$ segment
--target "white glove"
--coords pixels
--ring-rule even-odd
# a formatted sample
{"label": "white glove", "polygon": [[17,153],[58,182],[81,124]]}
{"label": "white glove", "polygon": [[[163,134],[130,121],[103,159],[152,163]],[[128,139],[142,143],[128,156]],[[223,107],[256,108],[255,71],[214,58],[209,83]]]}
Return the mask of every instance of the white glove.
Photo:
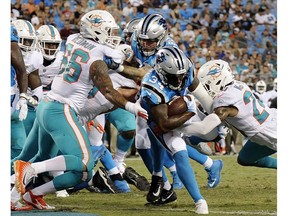
{"label": "white glove", "polygon": [[194,112],[195,114],[196,108],[196,104],[192,97],[188,95],[186,96],[184,96],[184,100],[187,106],[187,111],[190,112]]}
{"label": "white glove", "polygon": [[19,97],[19,99],[16,105],[16,110],[19,110],[19,120],[22,121],[26,119],[28,111],[27,100],[27,95],[25,93],[21,93]]}
{"label": "white glove", "polygon": [[218,135],[223,139],[225,139],[227,135],[230,131],[229,127],[227,125],[223,124],[222,124],[218,126]]}
{"label": "white glove", "polygon": [[122,63],[124,61],[130,61],[132,58],[134,54],[134,53],[130,45],[126,44],[120,44],[116,49],[120,51],[123,55],[122,59]]}
{"label": "white glove", "polygon": [[137,116],[139,116],[145,119],[148,119],[148,114],[146,110],[142,108],[140,104],[139,103],[139,102],[134,103],[128,102],[127,102],[125,106],[125,109],[130,112]]}

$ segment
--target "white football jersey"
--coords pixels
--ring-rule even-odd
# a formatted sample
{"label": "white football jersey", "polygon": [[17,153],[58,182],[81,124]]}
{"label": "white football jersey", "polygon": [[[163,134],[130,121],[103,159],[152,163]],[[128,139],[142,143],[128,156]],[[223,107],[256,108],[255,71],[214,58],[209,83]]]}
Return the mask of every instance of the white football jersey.
{"label": "white football jersey", "polygon": [[115,71],[111,70],[109,70],[109,75],[113,83],[113,87],[116,89],[120,87],[137,88],[137,84],[134,80],[130,79],[127,78],[123,76],[119,73]]}
{"label": "white football jersey", "polygon": [[66,44],[66,50],[62,62],[60,69],[60,73],[56,75],[53,81],[51,91],[47,95],[51,98],[60,102],[68,104],[75,109],[76,113],[77,112],[82,109],[85,104],[89,92],[93,86],[93,82],[90,78],[89,68],[92,63],[97,60],[103,60],[103,57],[106,56],[112,57],[115,62],[120,63],[122,59],[122,54],[117,50],[88,39],[84,38],[79,33],[68,36]]}
{"label": "white football jersey", "polygon": [[274,89],[263,93],[264,103],[266,103],[270,108],[271,103],[271,99],[272,100],[277,97],[277,91],[275,91]]}
{"label": "white football jersey", "polygon": [[46,95],[51,89],[52,82],[55,76],[59,73],[60,69],[60,67],[63,57],[64,53],[62,52],[58,52],[54,61],[49,65],[48,66],[40,65],[39,70],[39,74],[43,88],[43,95]]}
{"label": "white football jersey", "polygon": [[275,126],[274,130],[271,136],[276,138],[277,132],[277,114],[276,109],[271,109],[266,105],[262,102],[256,99],[251,90],[245,83],[235,80],[233,84],[229,85],[214,98],[213,103],[213,109],[224,106],[232,106],[238,109],[238,114],[234,117],[226,117],[227,122],[235,127],[245,135],[249,138],[253,137],[260,132],[263,132],[266,128],[271,126],[271,124]]}
{"label": "white football jersey", "polygon": [[43,63],[43,56],[40,50],[37,49],[32,51],[26,52],[22,52],[24,61],[26,67],[26,71],[28,75],[32,72],[38,69],[39,69],[40,65],[44,64]]}

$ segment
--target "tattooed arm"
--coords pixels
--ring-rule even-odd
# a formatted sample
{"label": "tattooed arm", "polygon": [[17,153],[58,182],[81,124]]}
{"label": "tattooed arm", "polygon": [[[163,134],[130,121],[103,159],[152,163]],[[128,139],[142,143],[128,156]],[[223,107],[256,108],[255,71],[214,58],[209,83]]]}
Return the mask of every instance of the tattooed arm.
{"label": "tattooed arm", "polygon": [[94,84],[105,97],[109,101],[117,106],[125,109],[125,106],[128,101],[116,90],[113,87],[112,81],[111,80],[108,74],[108,68],[105,62],[101,60],[96,60],[98,61],[93,62],[90,67],[90,76],[93,81]]}

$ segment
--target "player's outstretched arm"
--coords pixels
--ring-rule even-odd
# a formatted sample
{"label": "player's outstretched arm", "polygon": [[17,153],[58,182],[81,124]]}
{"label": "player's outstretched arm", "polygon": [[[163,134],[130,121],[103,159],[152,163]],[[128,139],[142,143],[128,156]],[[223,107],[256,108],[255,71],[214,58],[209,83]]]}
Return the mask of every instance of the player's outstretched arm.
{"label": "player's outstretched arm", "polygon": [[116,90],[113,87],[112,81],[111,80],[108,74],[108,68],[105,62],[101,60],[96,60],[98,61],[93,62],[90,67],[90,76],[93,81],[94,84],[105,97],[108,100],[112,103],[121,108],[125,109],[130,112],[136,115],[143,116],[141,117],[147,118],[147,113],[139,104],[135,103],[135,104],[128,101]]}

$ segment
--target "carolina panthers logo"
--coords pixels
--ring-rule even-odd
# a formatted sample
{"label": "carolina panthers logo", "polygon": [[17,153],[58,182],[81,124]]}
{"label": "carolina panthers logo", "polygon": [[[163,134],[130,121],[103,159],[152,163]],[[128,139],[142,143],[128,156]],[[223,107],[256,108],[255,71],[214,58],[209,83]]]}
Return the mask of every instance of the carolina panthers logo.
{"label": "carolina panthers logo", "polygon": [[161,63],[167,60],[166,59],[166,58],[163,52],[161,52],[161,53],[157,55],[156,59],[156,63]]}
{"label": "carolina panthers logo", "polygon": [[161,27],[162,25],[164,29],[167,30],[167,23],[165,19],[161,18],[162,19],[159,19],[158,23]]}
{"label": "carolina panthers logo", "polygon": [[98,27],[102,25],[102,21],[103,22],[105,21],[98,15],[93,15],[95,16],[90,16],[88,20],[88,18],[86,18],[88,22],[90,22],[92,26]]}
{"label": "carolina panthers logo", "polygon": [[222,70],[224,66],[224,64],[221,69],[220,66],[221,65],[216,65],[218,64],[214,65],[210,68],[208,74],[206,75],[210,75],[214,78],[216,78],[220,76],[222,72]]}

